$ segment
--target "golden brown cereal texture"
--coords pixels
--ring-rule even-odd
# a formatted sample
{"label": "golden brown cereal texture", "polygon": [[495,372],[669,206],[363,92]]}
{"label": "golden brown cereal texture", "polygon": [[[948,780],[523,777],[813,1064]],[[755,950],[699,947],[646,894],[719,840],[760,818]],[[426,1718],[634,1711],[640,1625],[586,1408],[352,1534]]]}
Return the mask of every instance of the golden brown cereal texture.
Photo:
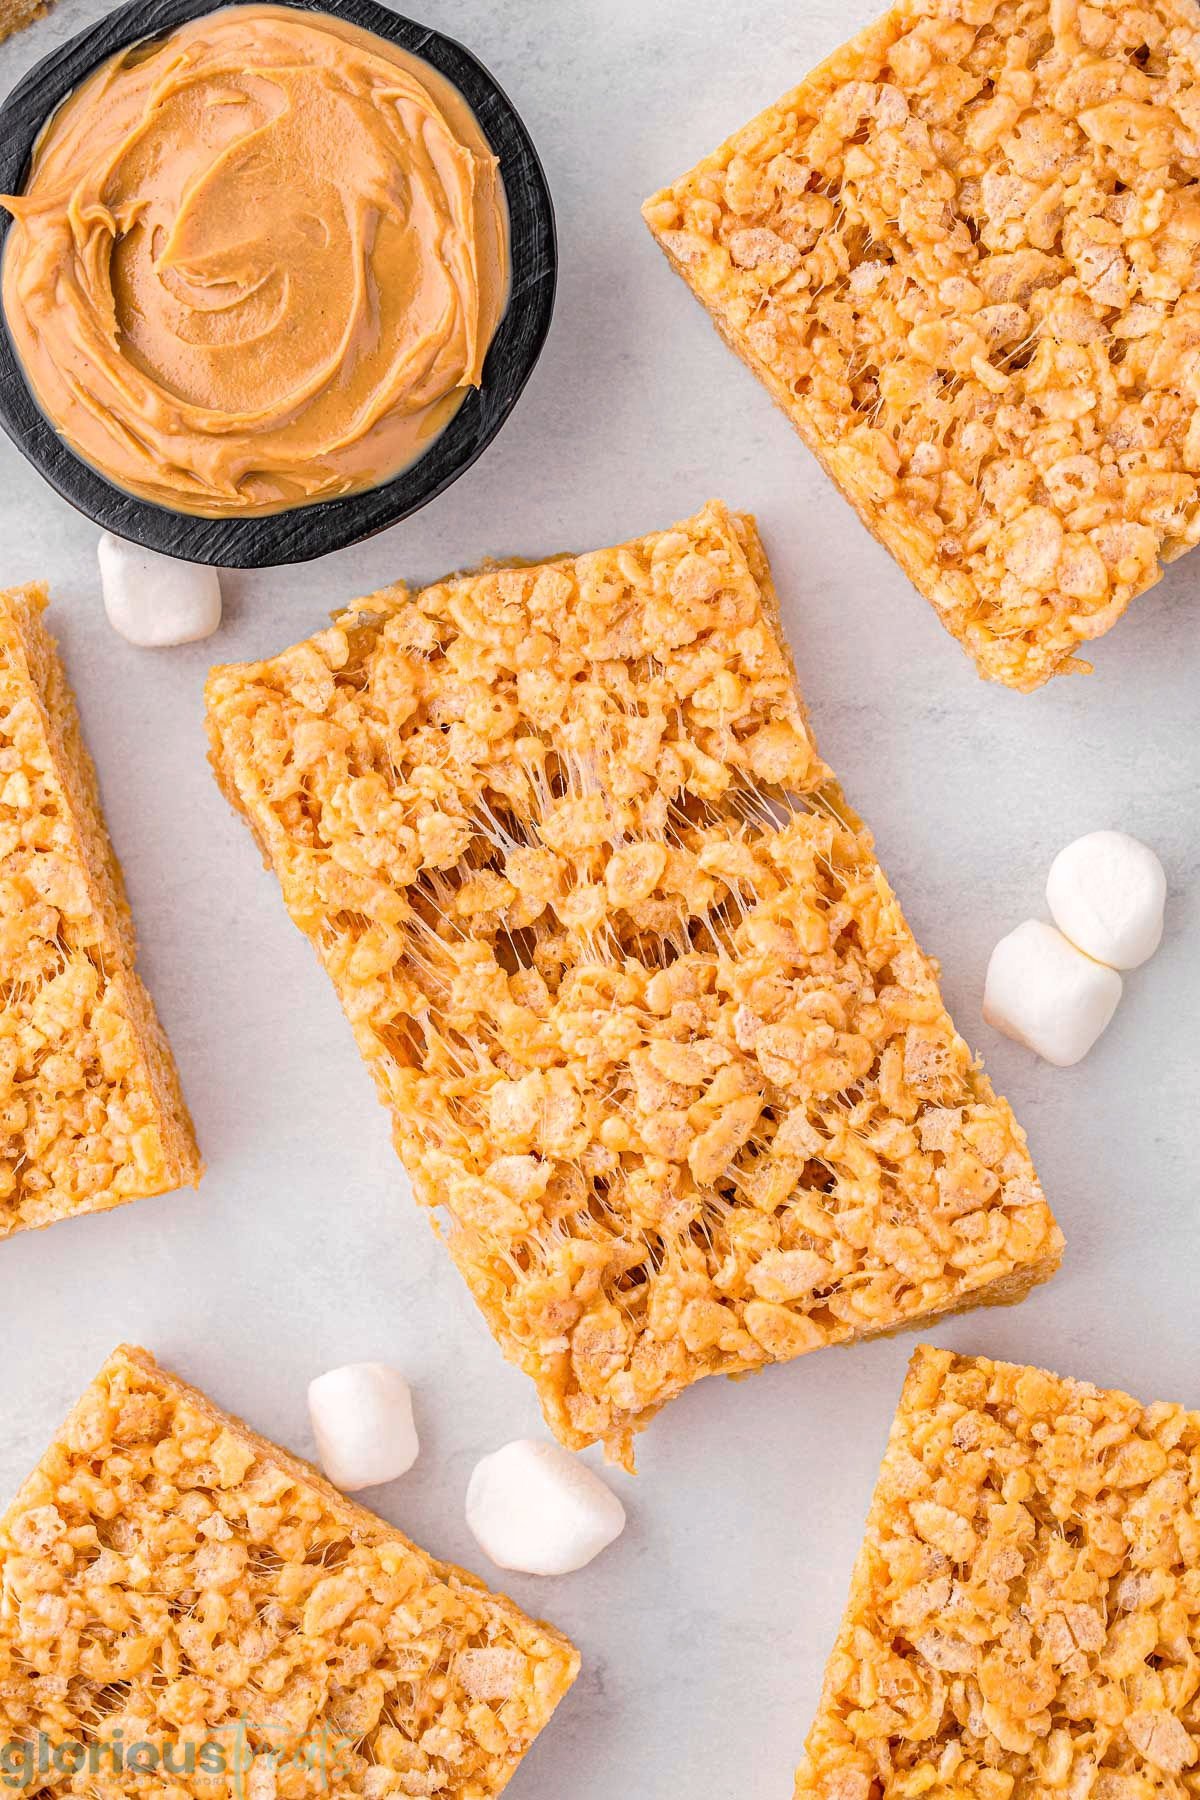
{"label": "golden brown cereal texture", "polygon": [[93,766],[80,737],[78,715],[52,640],[41,621],[46,589],[34,586],[0,592],[0,1034],[0,1236],[198,1182],[202,1167],[170,1050],[134,966],[135,940],[119,870],[103,823]]}
{"label": "golden brown cereal texture", "polygon": [[457,1568],[436,1561],[383,1521],[341,1496],[316,1471],[265,1441],[158,1366],[145,1351],[122,1346],[101,1371],[0,1523],[0,1738],[28,1743],[40,1730],[53,1745],[170,1745],[172,1772],[205,1743],[254,1759],[237,1782],[191,1774],[113,1778],[110,1763],[56,1787],[83,1795],[247,1796],[256,1800],[303,1800],[320,1793],[385,1800],[408,1796],[487,1800],[500,1793],[576,1675],[579,1659],[569,1642]]}
{"label": "golden brown cereal texture", "polygon": [[1192,0],[904,0],[643,209],[657,240],[735,350],[763,381],[837,484],[988,677],[1024,691],[1080,664],[1074,651],[1103,632],[1200,534],[1200,15]]}
{"label": "golden brown cereal texture", "polygon": [[214,670],[207,695],[215,767],[280,878],[288,907],[325,962],[394,1121],[396,1141],[420,1200],[448,1220],[449,1247],[506,1354],[533,1377],[553,1431],[574,1449],[600,1438],[616,1457],[662,1404],[701,1376],[746,1370],[968,1303],[1015,1298],[1057,1266],[1061,1242],[1016,1123],[959,1038],[861,826],[816,751],[776,625],[776,600],[753,523],[714,503],[686,523],[613,550],[378,594],[319,636],[266,663]]}
{"label": "golden brown cereal texture", "polygon": [[1040,1371],[923,1348],[916,1353],[893,1428],[845,1615],[796,1784],[796,1800],[886,1800],[893,1796],[998,1800],[1055,1793],[1067,1800],[1182,1800],[1194,1793],[1200,1759],[1200,1531],[1194,1506],[1200,1457],[1200,1415],[1166,1404],[1151,1405]]}
{"label": "golden brown cereal texture", "polygon": [[50,0],[0,0],[0,42],[32,22],[49,10]]}

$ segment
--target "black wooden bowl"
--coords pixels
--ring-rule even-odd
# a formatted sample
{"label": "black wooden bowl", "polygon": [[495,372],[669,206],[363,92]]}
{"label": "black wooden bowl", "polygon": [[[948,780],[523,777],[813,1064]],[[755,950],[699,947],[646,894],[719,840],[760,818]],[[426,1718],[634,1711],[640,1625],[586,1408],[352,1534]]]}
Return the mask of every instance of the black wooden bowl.
{"label": "black wooden bowl", "polygon": [[[342,17],[429,62],[463,94],[499,161],[510,216],[511,280],[510,300],[487,355],[480,389],[471,391],[447,426],[412,466],[379,486],[356,494],[264,516],[209,519],[164,508],[114,486],[62,442],[31,394],[6,327],[0,333],[0,426],[52,487],[96,524],[138,544],[186,560],[238,569],[305,561],[364,539],[413,513],[449,486],[478,458],[506,421],[538,359],[552,317],[557,264],[553,207],[545,176],[529,134],[501,88],[478,60],[458,43],[368,0],[281,0],[281,4]],[[39,62],[0,107],[0,192],[20,192],[28,177],[32,147],[49,114],[106,58],[139,41],[159,35],[232,0],[132,0]],[[11,220],[0,210],[0,251]]]}

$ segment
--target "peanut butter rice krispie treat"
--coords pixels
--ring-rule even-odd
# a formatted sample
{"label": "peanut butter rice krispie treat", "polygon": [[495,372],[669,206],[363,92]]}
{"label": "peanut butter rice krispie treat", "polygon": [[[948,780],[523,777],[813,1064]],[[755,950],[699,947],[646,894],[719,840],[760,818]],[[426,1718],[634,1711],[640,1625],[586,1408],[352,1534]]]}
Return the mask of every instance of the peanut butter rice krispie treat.
{"label": "peanut butter rice krispie treat", "polygon": [[103,821],[93,765],[82,741],[76,708],[54,645],[41,620],[47,592],[39,584],[0,592],[0,1104],[0,1236],[196,1183],[203,1169],[170,1050],[134,965],[135,939],[120,872]]}
{"label": "peanut butter rice krispie treat", "polygon": [[888,1800],[894,1796],[990,1800],[1057,1795],[1067,1800],[1181,1800],[1195,1792],[1200,1753],[1200,1539],[1195,1500],[1200,1454],[1200,1415],[1168,1404],[1151,1405],[1039,1371],[925,1348],[916,1353],[894,1425],[845,1614],[796,1784],[796,1800]]}
{"label": "peanut butter rice krispie treat", "polygon": [[[111,1356],[0,1523],[0,1728],[10,1773],[20,1767],[11,1747],[43,1742],[42,1759],[61,1774],[33,1776],[25,1791],[60,1791],[114,1799],[133,1794],[291,1800],[439,1796],[446,1800],[489,1800],[500,1793],[576,1676],[579,1658],[569,1642],[463,1571],[435,1560],[382,1520],[340,1495],[314,1469],[264,1440],[157,1365],[145,1351],[125,1346]],[[69,1745],[81,1746],[85,1767],[64,1781],[60,1761]]]}
{"label": "peanut butter rice krispie treat", "polygon": [[1200,532],[1200,12],[1192,0],[904,0],[643,209],[655,237],[735,350],[760,377],[837,484],[988,677],[1024,691],[1082,664],[1076,648],[1105,632]]}
{"label": "peanut butter rice krispie treat", "polygon": [[267,662],[214,670],[207,689],[213,760],[223,787],[253,827],[292,914],[324,959],[385,1102],[419,1199],[446,1221],[450,1249],[506,1354],[534,1378],[551,1428],[572,1449],[600,1438],[616,1457],[662,1404],[701,1376],[742,1371],[971,1303],[1015,1299],[1057,1267],[1062,1243],[1009,1106],[997,1098],[944,1010],[933,964],[916,945],[861,824],[818,755],[797,695],[765,558],[752,522],[715,503],[685,523],[613,550],[373,595],[317,637]]}

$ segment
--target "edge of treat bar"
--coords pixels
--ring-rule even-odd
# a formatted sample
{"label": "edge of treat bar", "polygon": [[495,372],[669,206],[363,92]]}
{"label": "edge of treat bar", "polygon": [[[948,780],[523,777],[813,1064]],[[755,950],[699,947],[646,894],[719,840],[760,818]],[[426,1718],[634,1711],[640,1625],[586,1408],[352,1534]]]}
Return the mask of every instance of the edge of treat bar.
{"label": "edge of treat bar", "polygon": [[[646,201],[642,210],[647,226],[670,267],[713,325],[724,344],[760,383],[818,465],[839,500],[889,554],[918,595],[933,607],[940,624],[958,639],[944,613],[958,602],[938,600],[938,575],[915,554],[904,533],[894,526],[866,496],[858,497],[845,473],[832,466],[826,450],[807,418],[794,409],[790,391],[766,362],[758,358],[746,340],[733,332],[718,302],[702,295],[683,264],[668,247],[645,213],[654,203],[672,191],[668,187]],[[1058,675],[1094,673],[1094,665],[1074,651],[1067,651],[1023,680],[1004,680],[1000,684],[1029,695]],[[982,668],[970,646],[963,644],[981,679],[1000,682],[1001,678]]]}
{"label": "edge of treat bar", "polygon": [[203,1391],[159,1363],[152,1353],[138,1344],[120,1343],[98,1372],[97,1380],[113,1367],[132,1366],[167,1392],[191,1405],[207,1419],[229,1431],[259,1459],[283,1470],[293,1482],[317,1490],[352,1530],[366,1535],[398,1540],[432,1567],[442,1579],[485,1596],[507,1614],[543,1631],[549,1640],[566,1653],[570,1674],[563,1693],[579,1672],[581,1660],[576,1646],[554,1626],[529,1614],[506,1594],[499,1592],[471,1571],[434,1555],[396,1526],[337,1488],[316,1465],[261,1434],[241,1417],[220,1407]]}
{"label": "edge of treat bar", "polygon": [[[639,208],[645,225],[669,265],[715,327],[725,345],[757,379],[808,449],[840,498],[897,563],[917,592],[934,606],[941,619],[942,607],[930,586],[931,574],[935,589],[937,577],[913,552],[901,531],[894,529],[866,495],[858,496],[844,473],[833,468],[820,438],[805,415],[795,408],[795,397],[770,364],[757,356],[749,340],[731,327],[719,291],[705,292],[672,249],[650,215],[657,205],[673,199],[679,186],[708,171],[723,168],[764,115],[785,111],[795,96],[826,81],[852,78],[863,55],[890,39],[890,21],[899,8],[895,7],[854,34],[804,76],[725,137],[720,144],[648,197]],[[1031,692],[1057,672],[1091,671],[1091,664],[1072,658],[1045,671],[1028,687]]]}
{"label": "edge of treat bar", "polygon": [[63,827],[98,926],[98,934],[112,958],[103,975],[132,1031],[158,1115],[166,1175],[161,1185],[146,1186],[133,1193],[107,1193],[49,1219],[18,1223],[13,1229],[41,1229],[61,1219],[95,1213],[199,1183],[204,1167],[173,1054],[150,995],[136,969],[137,939],[121,869],[104,817],[96,768],[84,739],[78,707],[55,641],[43,619],[50,600],[46,583],[32,583],[0,591],[0,656],[27,685],[46,744],[49,773],[59,792]]}
{"label": "edge of treat bar", "polygon": [[[988,17],[948,5],[910,0],[895,0],[880,17],[868,24],[751,117],[675,179],[659,187],[642,205],[644,221],[670,264],[705,309],[727,344],[765,387],[832,482],[974,662],[980,675],[1023,693],[1032,692],[1056,675],[1091,671],[1085,655],[1090,641],[1111,629],[1134,602],[1160,579],[1166,566],[1195,542],[1196,526],[1182,523],[1182,499],[1173,522],[1168,522],[1165,507],[1142,499],[1136,512],[1113,501],[1111,511],[1098,517],[1115,532],[1149,526],[1158,542],[1125,555],[1117,548],[1101,550],[1110,575],[1107,587],[1055,586],[1030,579],[1031,593],[1018,600],[1001,593],[1006,564],[964,568],[960,579],[937,552],[938,523],[930,524],[935,502],[890,497],[874,451],[844,452],[842,442],[855,422],[852,412],[833,418],[848,402],[818,401],[822,327],[804,303],[791,304],[798,280],[808,289],[808,276],[787,278],[777,270],[759,286],[732,245],[738,225],[753,237],[757,226],[775,230],[776,220],[767,216],[772,204],[748,183],[769,170],[775,153],[804,160],[804,139],[810,124],[820,133],[827,101],[836,105],[855,88],[873,91],[876,83],[891,82],[923,123],[926,117],[916,98],[925,94],[920,69],[910,77],[885,67],[895,44],[938,22],[986,30]],[[1129,298],[1095,296],[1100,337],[1106,332],[1104,307],[1137,313],[1139,290],[1168,306],[1160,320],[1164,354],[1173,340],[1170,328],[1183,326],[1187,303],[1186,284],[1180,294],[1165,271],[1162,289],[1137,286],[1138,259],[1130,248],[1135,273]],[[1073,7],[1053,21],[1054,34],[1070,40],[1071,69],[1127,53],[1114,45],[1105,50],[1075,20]],[[795,325],[780,336],[804,354],[803,373],[787,366],[787,352],[759,339],[753,328],[760,301],[767,317],[777,297],[783,313]],[[1188,31],[1195,42],[1195,18],[1179,0],[1158,0],[1151,10],[1162,31],[1150,40],[1163,50],[1173,41],[1165,34]],[[962,479],[969,490],[971,537],[982,543],[998,536],[1007,519],[981,507],[981,483],[967,470]],[[1164,427],[1164,451],[1156,437],[1150,461],[1155,469],[1189,470],[1195,458],[1182,448],[1182,426]],[[811,236],[793,235],[787,222],[777,228],[808,271],[825,225],[813,224]],[[1131,411],[1140,396],[1145,407],[1161,399],[1170,415],[1173,389],[1159,385],[1130,387],[1126,408]],[[818,152],[815,161],[822,175],[813,188],[837,202],[840,174]],[[1186,172],[1162,163],[1169,201],[1186,207]],[[1071,519],[1068,503],[1055,499],[1053,507],[1060,530],[1089,534],[1089,522]],[[1180,43],[1181,88],[1194,93],[1198,64]],[[1125,145],[1088,133],[1090,141],[1137,165],[1136,143]],[[880,320],[869,298],[856,301],[852,294],[844,296],[850,316]],[[1068,536],[1066,554],[1076,559],[1097,554],[1088,537]],[[952,326],[957,316],[950,301],[943,312],[931,304],[920,318]],[[922,401],[913,399],[908,428],[924,426],[936,436],[938,431],[922,413]],[[846,270],[838,274],[816,273],[810,292],[818,294],[827,283],[840,289]],[[996,20],[1003,42],[1021,40],[1020,22]],[[1130,126],[1131,133],[1149,132],[1150,93],[1139,100],[1145,118]],[[839,160],[856,138],[832,125]],[[745,197],[730,193],[740,158],[746,158],[748,181],[738,180]],[[1014,246],[1005,238],[987,246],[990,256],[1002,258]],[[1083,342],[1066,330],[1060,335],[1046,333],[1050,346]],[[1083,230],[1089,216],[1072,202],[1067,213]],[[901,230],[900,237],[918,261],[923,239],[919,232],[910,244]],[[1039,87],[1035,105],[1044,110],[1054,105],[1051,94]],[[1102,172],[1132,180],[1127,167],[1113,168],[1111,156]],[[1071,254],[1065,250],[1063,293],[1070,292]],[[1044,171],[1022,170],[1032,180],[1038,175],[1047,193],[1053,186]],[[910,171],[901,180],[901,192],[916,197]],[[826,371],[839,380],[843,360],[837,355]],[[1160,106],[1169,116],[1174,90],[1166,89]],[[1023,388],[1011,396],[1014,408],[1025,404]],[[954,173],[953,159],[942,158],[938,169]],[[1037,48],[1030,68],[1041,69],[1042,49]],[[1076,447],[1090,456],[1100,451],[1082,442]],[[862,210],[851,196],[850,211],[858,217]],[[952,69],[956,56],[947,50],[943,58]],[[1126,181],[1116,180],[1116,192],[1128,191]],[[991,153],[993,140],[988,140],[979,154]],[[1038,617],[1025,618],[1036,601]],[[943,528],[946,537],[959,535],[957,529]],[[885,351],[866,360],[887,360]],[[1085,579],[1076,567],[1075,584]],[[986,383],[993,395],[1003,389]],[[1093,291],[1084,279],[1085,297]],[[905,478],[915,472],[905,465]]]}
{"label": "edge of treat bar", "polygon": [[[1096,1401],[1111,1412],[1144,1416],[1153,1408],[1166,1405],[1172,1413],[1189,1410],[1173,1403],[1146,1403],[1121,1388],[1106,1388],[1032,1364],[966,1353],[921,1342],[912,1353],[890,1426],[844,1603],[840,1611],[804,1751],[795,1775],[794,1800],[859,1800],[870,1791],[870,1776],[853,1760],[831,1766],[815,1762],[816,1735],[828,1719],[838,1717],[837,1696],[846,1692],[845,1665],[856,1622],[873,1588],[878,1589],[879,1547],[887,1520],[894,1515],[905,1486],[904,1460],[912,1461],[908,1445],[913,1420],[927,1415],[930,1397],[925,1391],[930,1384],[940,1389],[945,1377],[960,1369],[977,1369],[989,1377],[1032,1381],[1046,1386],[1065,1411],[1074,1400]],[[844,1785],[826,1778],[841,1769]],[[1192,1412],[1187,1416],[1200,1421],[1200,1414]]]}
{"label": "edge of treat bar", "polygon": [[[1065,1234],[1052,1214],[1053,1236],[1043,1259],[1022,1266],[973,1290],[965,1286],[961,1300],[937,1313],[925,1313],[884,1330],[842,1340],[847,1345],[873,1337],[893,1337],[918,1328],[937,1317],[947,1317],[982,1306],[1010,1306],[1020,1304],[1034,1288],[1051,1280],[1060,1268],[1066,1248]],[[749,569],[759,588],[766,615],[788,665],[793,691],[815,747],[816,738],[788,634],[784,629],[779,598],[755,513],[733,511],[717,500],[706,503],[723,509],[738,532]],[[821,791],[836,798],[838,815],[853,829],[861,833],[874,854],[874,834],[846,798],[839,779],[830,771]],[[999,1099],[979,1055],[973,1052],[973,1072],[982,1098],[994,1102]],[[1013,1121],[1018,1134],[1027,1148],[1027,1135],[1014,1114]],[[881,864],[878,871],[899,904],[899,900]],[[937,960],[923,951],[938,977],[941,971]]]}
{"label": "edge of treat bar", "polygon": [[472,1572],[437,1557],[407,1536],[401,1529],[338,1490],[315,1466],[262,1435],[237,1415],[222,1409],[206,1393],[159,1364],[152,1353],[140,1346],[124,1342],[114,1349],[80,1396],[33,1469],[0,1515],[0,1533],[7,1532],[11,1521],[24,1509],[26,1493],[45,1478],[41,1466],[78,1418],[83,1416],[93,1391],[113,1373],[132,1368],[164,1396],[186,1403],[213,1425],[230,1434],[259,1461],[283,1472],[294,1485],[317,1492],[353,1540],[400,1543],[446,1585],[483,1598],[491,1609],[521,1630],[534,1630],[543,1636],[548,1651],[560,1657],[562,1666],[546,1709],[524,1750],[514,1759],[502,1785],[506,1784],[578,1675],[582,1660],[576,1646],[552,1624],[534,1616]]}
{"label": "edge of treat bar", "polygon": [[31,25],[49,11],[54,0],[0,0],[0,43]]}

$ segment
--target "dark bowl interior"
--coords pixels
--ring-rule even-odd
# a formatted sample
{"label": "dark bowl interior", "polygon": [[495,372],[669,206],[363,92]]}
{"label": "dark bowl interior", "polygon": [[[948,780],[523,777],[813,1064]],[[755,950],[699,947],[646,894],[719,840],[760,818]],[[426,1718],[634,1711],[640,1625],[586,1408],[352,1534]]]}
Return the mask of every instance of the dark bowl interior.
{"label": "dark bowl interior", "polygon": [[[527,130],[498,84],[476,58],[458,43],[368,0],[274,0],[281,4],[342,17],[424,59],[456,86],[473,111],[499,162],[509,210],[512,278],[509,302],[487,355],[480,389],[471,391],[448,425],[413,465],[375,489],[262,517],[208,519],[159,507],[113,486],[62,441],[34,401],[6,328],[0,332],[0,426],[55,490],[98,525],[136,543],[181,559],[226,567],[251,568],[308,560],[364,539],[415,512],[458,478],[492,441],[518,399],[545,342],[553,310],[557,262],[553,206],[544,173]],[[34,141],[50,114],[107,56],[237,0],[132,0],[39,62],[0,107],[0,192],[19,192],[27,180]],[[0,252],[10,223],[9,214],[0,211]]]}

